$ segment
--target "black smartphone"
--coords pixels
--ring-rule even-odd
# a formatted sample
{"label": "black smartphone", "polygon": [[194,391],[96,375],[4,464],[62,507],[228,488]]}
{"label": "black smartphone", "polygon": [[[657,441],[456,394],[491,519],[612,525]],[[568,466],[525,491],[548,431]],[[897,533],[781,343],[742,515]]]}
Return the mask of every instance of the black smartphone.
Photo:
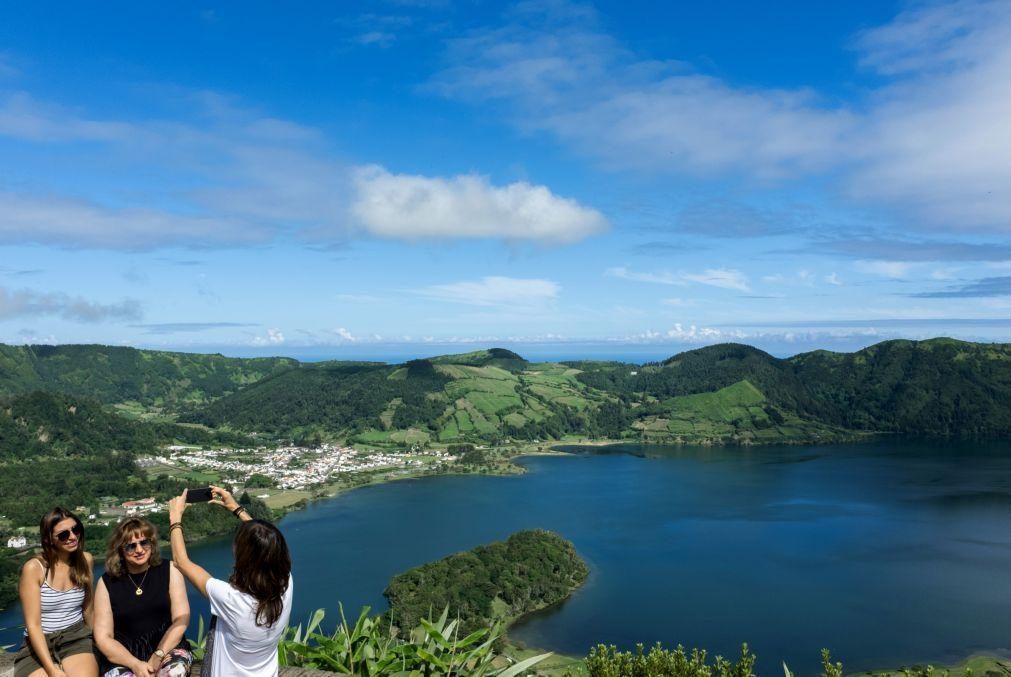
{"label": "black smartphone", "polygon": [[187,492],[186,502],[189,503],[209,502],[213,497],[212,491],[210,487],[200,487],[202,488],[188,489]]}

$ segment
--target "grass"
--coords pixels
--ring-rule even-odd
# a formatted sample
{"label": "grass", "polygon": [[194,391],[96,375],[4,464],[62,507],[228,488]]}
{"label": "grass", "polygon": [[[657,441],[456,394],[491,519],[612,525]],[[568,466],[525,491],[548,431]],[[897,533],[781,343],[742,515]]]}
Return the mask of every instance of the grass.
{"label": "grass", "polygon": [[304,490],[249,489],[250,493],[257,496],[261,495],[265,493],[269,494],[268,498],[262,499],[267,506],[272,509],[285,509],[296,505],[304,501],[310,500],[313,496],[312,491]]}
{"label": "grass", "polygon": [[[1006,677],[1011,674],[1011,660],[1004,658],[986,655],[973,655],[958,665],[950,666],[933,666],[933,674],[939,677],[947,670],[949,677],[966,677],[969,670],[974,677]],[[924,663],[911,666],[903,666],[896,669],[852,673],[851,677],[906,677],[908,670],[915,674],[920,672],[927,667]]]}

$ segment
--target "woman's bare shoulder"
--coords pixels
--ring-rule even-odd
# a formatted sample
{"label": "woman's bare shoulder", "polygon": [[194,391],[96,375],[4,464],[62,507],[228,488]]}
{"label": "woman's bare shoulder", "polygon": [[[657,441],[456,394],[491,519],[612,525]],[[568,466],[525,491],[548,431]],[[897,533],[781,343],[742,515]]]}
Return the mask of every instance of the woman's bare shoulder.
{"label": "woman's bare shoulder", "polygon": [[26,561],[22,567],[22,576],[28,577],[37,581],[41,584],[46,567],[39,556],[33,556]]}

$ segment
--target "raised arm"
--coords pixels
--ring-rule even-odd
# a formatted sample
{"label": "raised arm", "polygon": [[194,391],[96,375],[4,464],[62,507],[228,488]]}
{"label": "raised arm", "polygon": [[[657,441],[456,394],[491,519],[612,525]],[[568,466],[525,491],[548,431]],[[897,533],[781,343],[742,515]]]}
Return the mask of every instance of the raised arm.
{"label": "raised arm", "polygon": [[132,655],[114,636],[114,619],[109,596],[104,580],[99,579],[95,589],[94,614],[94,637],[97,648],[111,663],[129,668],[138,677],[150,677],[156,673],[141,659]]}
{"label": "raised arm", "polygon": [[205,569],[190,560],[187,551],[183,531],[182,518],[187,506],[186,499],[187,492],[185,489],[181,495],[170,500],[168,505],[170,522],[170,541],[174,564],[182,574],[202,595],[207,596],[207,581],[212,577]]}
{"label": "raised arm", "polygon": [[22,607],[29,642],[46,674],[52,677],[65,677],[65,673],[55,664],[49,651],[41,624],[41,586],[43,582],[44,569],[39,560],[32,558],[25,563],[22,569],[19,584],[19,595]]}

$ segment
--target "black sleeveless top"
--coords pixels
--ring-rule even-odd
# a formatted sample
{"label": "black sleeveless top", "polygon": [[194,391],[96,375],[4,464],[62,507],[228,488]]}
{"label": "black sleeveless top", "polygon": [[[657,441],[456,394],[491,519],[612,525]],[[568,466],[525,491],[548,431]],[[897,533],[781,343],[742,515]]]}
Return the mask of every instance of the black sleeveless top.
{"label": "black sleeveless top", "polygon": [[[114,627],[114,639],[120,643],[135,657],[145,660],[153,654],[172,621],[169,585],[171,563],[164,560],[156,566],[150,567],[145,574],[133,575],[132,581],[129,573],[116,577],[107,572],[102,575],[111,603]],[[107,667],[103,665],[103,672],[116,666],[106,661]],[[189,648],[188,642],[183,637],[179,646]],[[141,586],[143,595],[137,595],[137,585]],[[166,649],[166,653],[173,647]]]}

